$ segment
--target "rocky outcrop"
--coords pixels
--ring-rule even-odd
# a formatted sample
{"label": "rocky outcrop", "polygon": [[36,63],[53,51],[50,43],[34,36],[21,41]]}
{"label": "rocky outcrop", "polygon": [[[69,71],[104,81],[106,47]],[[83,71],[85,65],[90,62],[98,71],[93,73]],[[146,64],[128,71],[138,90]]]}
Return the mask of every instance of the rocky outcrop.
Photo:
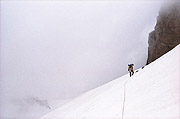
{"label": "rocky outcrop", "polygon": [[157,22],[155,28],[155,30],[150,33],[149,36],[148,45],[149,43],[148,52],[148,57],[147,64],[151,63],[152,62],[158,58],[172,49],[179,44],[180,44],[180,2],[172,2],[168,5],[162,6],[159,12],[159,16],[157,18]]}

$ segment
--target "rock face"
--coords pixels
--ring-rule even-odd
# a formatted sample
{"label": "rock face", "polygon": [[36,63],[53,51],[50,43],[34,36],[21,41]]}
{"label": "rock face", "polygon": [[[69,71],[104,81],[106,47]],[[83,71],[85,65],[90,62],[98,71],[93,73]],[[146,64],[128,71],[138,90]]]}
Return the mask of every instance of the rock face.
{"label": "rock face", "polygon": [[172,49],[179,44],[180,44],[180,2],[172,2],[168,4],[170,5],[166,5],[162,7],[161,8],[159,12],[159,16],[157,18],[157,22],[155,28],[155,30],[150,33],[149,36],[148,45],[149,43],[148,52],[148,57],[147,64],[151,63],[152,62],[158,58]]}

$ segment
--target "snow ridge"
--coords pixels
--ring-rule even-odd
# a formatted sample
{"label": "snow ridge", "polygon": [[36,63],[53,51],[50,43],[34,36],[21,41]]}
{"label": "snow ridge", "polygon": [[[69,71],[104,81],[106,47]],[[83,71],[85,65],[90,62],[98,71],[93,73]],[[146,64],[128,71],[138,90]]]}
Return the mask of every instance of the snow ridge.
{"label": "snow ridge", "polygon": [[131,77],[127,74],[106,84],[81,95],[75,99],[71,101],[49,113],[40,118],[41,119],[102,119],[179,119],[179,85],[180,87],[179,80],[179,64],[180,62],[179,57],[180,45],[179,45],[171,51],[164,55],[160,58],[148,65],[142,69],[138,69],[138,72]]}

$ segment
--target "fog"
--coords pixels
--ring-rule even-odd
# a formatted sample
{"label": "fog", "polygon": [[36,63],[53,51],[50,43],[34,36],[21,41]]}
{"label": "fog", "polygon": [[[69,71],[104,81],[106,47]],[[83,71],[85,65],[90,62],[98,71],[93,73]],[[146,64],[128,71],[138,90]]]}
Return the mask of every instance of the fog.
{"label": "fog", "polygon": [[127,63],[135,63],[135,69],[142,67],[146,64],[148,43],[148,35],[154,28],[161,2],[159,1],[136,1],[132,2],[118,1],[88,1],[84,2],[80,1],[52,1],[54,2],[46,1],[11,2],[13,1],[5,2],[1,2],[1,84],[0,83],[1,90],[1,101],[7,102],[14,99],[22,99],[29,96],[31,97],[36,96],[45,99],[67,99],[76,97],[82,93],[99,86],[127,73]]}

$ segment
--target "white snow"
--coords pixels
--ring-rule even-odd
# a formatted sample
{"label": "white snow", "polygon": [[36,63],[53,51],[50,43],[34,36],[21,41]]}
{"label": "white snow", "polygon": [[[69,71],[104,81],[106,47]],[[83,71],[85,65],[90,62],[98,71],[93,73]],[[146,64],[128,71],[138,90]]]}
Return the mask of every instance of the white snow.
{"label": "white snow", "polygon": [[128,74],[121,77],[104,85],[90,91],[81,95],[73,100],[54,110],[40,118],[41,119],[179,119],[179,74],[180,70],[179,63],[180,62],[179,58],[180,44],[177,47],[152,63],[148,65],[143,69],[138,69],[138,72],[134,74],[134,76],[130,78]]}

